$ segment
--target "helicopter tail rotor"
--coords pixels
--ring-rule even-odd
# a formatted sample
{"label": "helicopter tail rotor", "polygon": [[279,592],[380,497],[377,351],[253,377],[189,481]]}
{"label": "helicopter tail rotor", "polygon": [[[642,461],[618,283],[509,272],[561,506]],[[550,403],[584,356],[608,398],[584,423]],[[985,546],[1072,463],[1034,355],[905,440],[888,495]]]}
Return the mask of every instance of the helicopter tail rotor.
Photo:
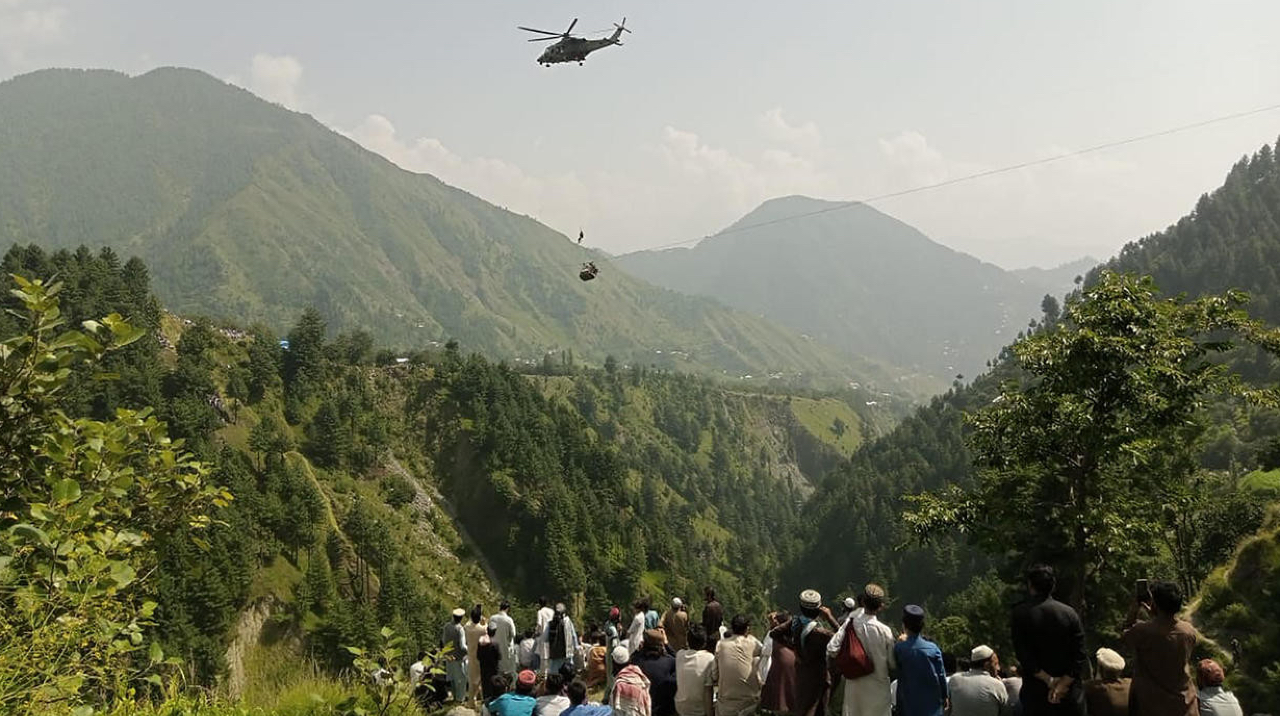
{"label": "helicopter tail rotor", "polygon": [[631,33],[632,31],[625,26],[626,20],[625,16],[620,24],[616,23],[614,25],[615,31],[611,38],[610,38],[613,44],[620,45],[624,44],[619,40],[623,32]]}

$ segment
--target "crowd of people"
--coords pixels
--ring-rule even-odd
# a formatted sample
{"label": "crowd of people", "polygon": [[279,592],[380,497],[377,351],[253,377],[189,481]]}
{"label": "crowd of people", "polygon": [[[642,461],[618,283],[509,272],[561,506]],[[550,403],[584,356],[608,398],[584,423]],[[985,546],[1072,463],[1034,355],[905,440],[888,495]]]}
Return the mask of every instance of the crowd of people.
{"label": "crowd of people", "polygon": [[[661,615],[643,598],[636,601],[629,621],[613,606],[601,626],[591,625],[583,642],[564,606],[541,598],[534,626],[519,634],[506,602],[486,622],[479,604],[469,612],[458,608],[442,633],[444,672],[438,680],[428,680],[422,654],[409,673],[425,703],[469,702],[490,716],[856,716],[1244,716],[1240,704],[1224,687],[1224,667],[1209,658],[1191,663],[1198,634],[1182,617],[1182,596],[1174,583],[1155,582],[1136,595],[1118,645],[1131,655],[1131,666],[1118,651],[1103,647],[1088,659],[1082,622],[1075,610],[1054,598],[1055,580],[1052,568],[1038,564],[1026,572],[1027,598],[1012,610],[1013,663],[1004,663],[992,647],[976,643],[964,658],[953,658],[927,637],[925,608],[905,604],[896,623],[886,617],[889,598],[883,586],[868,583],[857,596],[844,599],[835,615],[815,589],[800,593],[796,612],[771,612],[757,638],[750,616],[739,614],[728,620],[713,588],[706,588],[700,619],[691,619],[686,602],[676,597]],[[590,693],[602,688],[601,704],[589,701]]]}

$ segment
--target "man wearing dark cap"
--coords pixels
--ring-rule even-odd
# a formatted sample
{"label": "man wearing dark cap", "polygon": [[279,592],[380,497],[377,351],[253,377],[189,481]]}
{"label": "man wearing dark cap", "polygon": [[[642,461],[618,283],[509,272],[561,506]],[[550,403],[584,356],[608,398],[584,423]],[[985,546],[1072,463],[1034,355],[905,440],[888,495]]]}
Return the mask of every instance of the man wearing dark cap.
{"label": "man wearing dark cap", "polygon": [[1023,680],[1020,700],[1026,716],[1084,716],[1086,707],[1082,680],[1087,666],[1082,622],[1075,610],[1053,598],[1056,581],[1053,569],[1045,565],[1034,565],[1026,573],[1029,597],[1013,609],[1011,630],[1013,641]]}
{"label": "man wearing dark cap", "polygon": [[896,669],[894,654],[894,636],[892,630],[877,618],[886,600],[885,590],[879,584],[866,584],[858,600],[862,606],[843,622],[840,628],[827,646],[828,657],[834,659],[845,642],[847,630],[853,629],[871,661],[874,671],[870,674],[854,679],[845,679],[842,707],[842,716],[884,716],[891,711],[889,670]]}
{"label": "man wearing dark cap", "polygon": [[937,645],[921,636],[925,621],[925,610],[917,605],[906,605],[903,614],[903,625],[906,635],[894,648],[894,658],[898,669],[897,706],[900,716],[941,716],[948,707],[949,693],[942,652]]}
{"label": "man wearing dark cap", "polygon": [[533,695],[537,682],[537,675],[532,670],[523,670],[518,674],[514,692],[504,693],[487,704],[487,709],[492,716],[533,716],[537,703]]}
{"label": "man wearing dark cap", "polygon": [[643,644],[639,651],[631,656],[629,663],[639,668],[649,682],[649,686],[652,716],[677,716],[675,701],[678,683],[677,681],[675,656],[667,649],[664,634],[658,629],[648,629],[643,634]]}
{"label": "man wearing dark cap", "polygon": [[1242,708],[1234,695],[1223,688],[1225,676],[1222,666],[1212,659],[1202,659],[1197,666],[1197,680],[1200,716],[1243,716]]}

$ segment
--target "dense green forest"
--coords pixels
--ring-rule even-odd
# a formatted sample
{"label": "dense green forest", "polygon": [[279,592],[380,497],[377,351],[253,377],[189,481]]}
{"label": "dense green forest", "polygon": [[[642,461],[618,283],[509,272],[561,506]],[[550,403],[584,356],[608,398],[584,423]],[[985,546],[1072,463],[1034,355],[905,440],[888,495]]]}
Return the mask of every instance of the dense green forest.
{"label": "dense green forest", "polygon": [[[1255,708],[1280,708],[1274,580],[1280,531],[1280,420],[1275,259],[1280,258],[1280,164],[1270,147],[1242,160],[1180,223],[1131,245],[1061,302],[1045,297],[1038,320],[989,361],[988,372],[903,417],[901,400],[869,386],[894,374],[851,360],[767,322],[608,272],[592,285],[576,280],[572,267],[588,255],[554,232],[422,176],[402,172],[310,121],[197,73],[169,69],[134,78],[112,73],[45,72],[0,84],[0,123],[0,237],[20,241],[0,261],[4,491],[0,496],[1,589],[0,711],[24,698],[105,703],[201,684],[235,696],[288,684],[304,669],[333,676],[354,665],[347,645],[374,649],[395,634],[409,652],[436,645],[441,619],[454,607],[512,598],[522,626],[540,594],[566,601],[585,624],[637,596],[693,598],[710,581],[731,610],[759,614],[811,586],[833,597],[874,578],[887,584],[897,603],[924,602],[935,617],[930,632],[951,652],[984,640],[1007,651],[1007,608],[1018,597],[1017,574],[1030,561],[1047,558],[1063,568],[1062,594],[1085,612],[1092,643],[1111,643],[1133,576],[1169,577],[1199,596],[1191,611],[1212,641],[1202,648],[1232,662],[1231,684]],[[840,393],[799,390],[811,378],[839,379]],[[672,371],[676,368],[728,373],[733,383]],[[738,378],[762,371],[784,374],[766,385]]]}
{"label": "dense green forest", "polygon": [[[170,432],[210,468],[209,479],[235,496],[199,534],[180,527],[160,535],[154,586],[156,641],[199,682],[221,681],[234,691],[253,687],[246,672],[280,662],[263,654],[304,652],[323,668],[339,669],[349,662],[341,644],[372,644],[383,624],[406,636],[411,648],[434,646],[441,618],[456,605],[512,597],[525,624],[537,595],[557,595],[589,621],[638,595],[693,597],[709,579],[735,607],[760,612],[770,605],[774,574],[800,549],[800,508],[820,477],[893,423],[892,412],[833,397],[736,392],[701,378],[607,360],[604,369],[576,368],[567,354],[546,360],[533,374],[522,374],[449,344],[438,350],[397,355],[357,331],[330,336],[319,313],[307,310],[286,335],[288,349],[265,327],[238,327],[163,313],[150,291],[146,266],[134,258],[122,264],[111,249],[46,252],[35,246],[15,246],[2,260],[5,274],[57,277],[64,318],[71,324],[118,312],[144,329],[137,340],[104,358],[101,370],[74,370],[61,399],[68,413],[106,420],[119,409],[154,406]],[[20,334],[19,310],[0,319],[0,337]],[[4,308],[21,308],[10,295]],[[254,626],[253,614],[270,616]]]}
{"label": "dense green forest", "polygon": [[[793,586],[816,579],[821,588],[831,589],[873,578],[887,580],[899,595],[925,602],[950,617],[943,629],[948,634],[987,634],[992,613],[1004,614],[1017,597],[1016,575],[1025,565],[1014,548],[1015,532],[1007,532],[1008,549],[992,551],[955,532],[918,541],[903,516],[913,508],[907,496],[944,490],[949,484],[972,490],[976,484],[972,418],[994,405],[1004,385],[1028,378],[1023,360],[1007,347],[993,361],[988,373],[937,398],[898,425],[891,434],[865,446],[846,467],[830,475],[805,509],[805,550],[785,574],[784,583]],[[1193,441],[1200,493],[1212,499],[1189,514],[1211,533],[1190,545],[1183,565],[1168,550],[1147,565],[1168,579],[1190,572],[1192,587],[1208,582],[1204,627],[1228,643],[1231,629],[1246,643],[1233,682],[1261,706],[1275,707],[1276,685],[1270,681],[1280,654],[1263,634],[1245,632],[1243,625],[1264,622],[1275,609],[1274,598],[1252,581],[1266,568],[1275,537],[1259,538],[1228,574],[1208,575],[1230,559],[1238,541],[1265,523],[1265,504],[1276,498],[1280,411],[1222,392],[1206,396],[1194,419],[1204,428]],[[1120,256],[1088,275],[1086,289],[1096,286],[1106,270],[1152,274],[1163,295],[1207,296],[1239,288],[1248,294],[1247,312],[1272,326],[1279,322],[1273,257],[1280,251],[1280,166],[1269,146],[1233,166],[1222,188],[1202,197],[1193,213],[1170,228],[1128,246]],[[1242,341],[1220,359],[1251,386],[1269,387],[1280,381],[1280,365],[1266,349]],[[1118,622],[1110,596],[1094,595],[1103,610],[1091,626],[1096,639],[1104,640]],[[1046,301],[1039,325],[1024,333],[1031,336],[1059,327],[1062,309],[1057,301]],[[1261,565],[1246,573],[1244,564]]]}
{"label": "dense green forest", "polygon": [[[0,244],[35,243],[50,249],[105,245],[146,260],[156,293],[167,310],[264,324],[280,333],[305,307],[314,307],[335,331],[366,327],[381,346],[438,347],[452,338],[489,357],[538,362],[546,352],[573,350],[580,360],[599,366],[608,354],[620,361],[669,368],[792,384],[844,385],[851,380],[901,394],[898,370],[834,350],[750,313],[656,287],[615,269],[607,256],[588,250],[528,217],[516,215],[425,175],[405,171],[310,118],[274,105],[199,71],[168,68],[133,77],[110,71],[46,70],[0,82]],[[594,260],[603,276],[590,284],[578,280],[578,268]]]}

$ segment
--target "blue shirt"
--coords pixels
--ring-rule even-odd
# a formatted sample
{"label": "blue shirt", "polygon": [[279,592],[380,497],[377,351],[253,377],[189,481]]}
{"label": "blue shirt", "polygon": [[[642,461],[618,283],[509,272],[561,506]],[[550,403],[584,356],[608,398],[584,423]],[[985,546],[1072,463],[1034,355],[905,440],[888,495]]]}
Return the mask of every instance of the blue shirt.
{"label": "blue shirt", "polygon": [[536,699],[532,696],[517,694],[512,691],[501,695],[488,703],[488,708],[493,716],[532,716],[536,706]]}
{"label": "blue shirt", "polygon": [[944,704],[948,696],[948,690],[942,653],[936,644],[917,635],[909,635],[906,640],[894,645],[894,654],[898,670],[897,702],[902,716],[942,716]]}
{"label": "blue shirt", "polygon": [[606,705],[590,704],[584,703],[576,706],[571,706],[562,712],[560,716],[612,716],[612,708]]}

